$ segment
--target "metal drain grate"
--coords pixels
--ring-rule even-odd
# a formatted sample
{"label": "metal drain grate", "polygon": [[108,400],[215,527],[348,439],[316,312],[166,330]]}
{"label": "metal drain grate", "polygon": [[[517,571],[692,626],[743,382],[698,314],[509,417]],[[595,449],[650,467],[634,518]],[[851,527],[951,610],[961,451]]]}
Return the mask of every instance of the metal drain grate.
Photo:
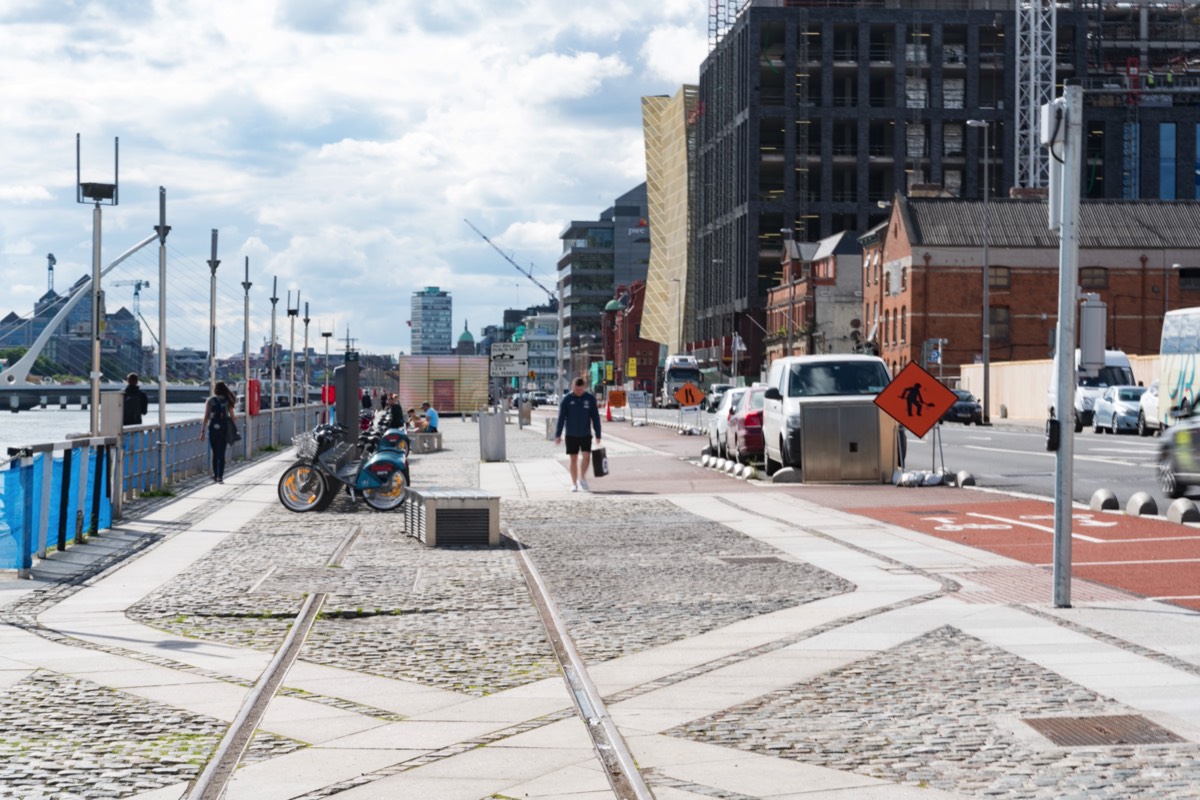
{"label": "metal drain grate", "polygon": [[723,561],[731,565],[754,564],[783,563],[783,559],[775,556],[731,556],[727,557],[718,557]]}
{"label": "metal drain grate", "polygon": [[1024,718],[1024,722],[1058,746],[1106,746],[1181,743],[1187,740],[1139,715],[1044,718]]}

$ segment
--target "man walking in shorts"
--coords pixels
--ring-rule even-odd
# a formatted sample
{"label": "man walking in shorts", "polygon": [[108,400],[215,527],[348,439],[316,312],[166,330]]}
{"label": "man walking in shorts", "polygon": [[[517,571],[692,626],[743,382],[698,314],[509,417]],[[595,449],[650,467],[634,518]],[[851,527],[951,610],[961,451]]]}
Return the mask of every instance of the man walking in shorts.
{"label": "man walking in shorts", "polygon": [[601,427],[597,401],[593,394],[586,392],[586,382],[581,376],[573,381],[572,391],[564,396],[560,403],[555,435],[555,444],[560,444],[565,427],[566,439],[566,451],[570,459],[569,470],[572,482],[571,492],[588,491],[586,476],[590,464],[593,441],[591,434],[594,429],[596,446],[601,442]]}

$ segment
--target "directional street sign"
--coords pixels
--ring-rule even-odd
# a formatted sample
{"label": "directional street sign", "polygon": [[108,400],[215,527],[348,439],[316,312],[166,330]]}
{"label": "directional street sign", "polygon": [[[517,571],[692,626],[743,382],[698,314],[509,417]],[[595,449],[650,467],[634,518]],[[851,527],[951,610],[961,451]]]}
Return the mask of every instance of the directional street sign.
{"label": "directional street sign", "polygon": [[953,392],[915,362],[910,362],[879,394],[874,400],[875,404],[916,436],[923,437],[941,418],[958,399]]}
{"label": "directional street sign", "polygon": [[490,364],[490,377],[524,377],[529,373],[528,358],[528,342],[507,343],[493,343],[491,347]]}

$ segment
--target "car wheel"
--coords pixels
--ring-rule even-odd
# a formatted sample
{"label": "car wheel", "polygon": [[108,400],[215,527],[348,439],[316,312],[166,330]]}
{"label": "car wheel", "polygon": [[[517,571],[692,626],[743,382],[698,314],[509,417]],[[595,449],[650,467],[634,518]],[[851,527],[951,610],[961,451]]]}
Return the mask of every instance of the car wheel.
{"label": "car wheel", "polygon": [[1169,455],[1164,454],[1159,464],[1158,479],[1159,488],[1165,496],[1171,499],[1175,499],[1184,495],[1183,486],[1179,483],[1174,470],[1173,460]]}
{"label": "car wheel", "polygon": [[1113,435],[1119,434],[1118,421],[1115,413],[1111,419],[1111,431]]}
{"label": "car wheel", "polygon": [[1074,418],[1074,433],[1080,433],[1083,431],[1084,425],[1080,417],[1076,414]]}
{"label": "car wheel", "polygon": [[1144,437],[1149,436],[1151,432],[1146,423],[1144,412],[1139,411],[1137,422],[1137,432],[1139,436]]}
{"label": "car wheel", "polygon": [[764,447],[764,471],[767,476],[771,476],[780,469],[782,465],[772,459]]}

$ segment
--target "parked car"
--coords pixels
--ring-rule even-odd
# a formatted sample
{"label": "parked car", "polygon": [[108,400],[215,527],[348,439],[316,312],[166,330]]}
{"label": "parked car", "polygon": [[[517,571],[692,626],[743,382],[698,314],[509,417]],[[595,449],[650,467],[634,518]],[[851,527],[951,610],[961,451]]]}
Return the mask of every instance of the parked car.
{"label": "parked car", "polygon": [[[813,441],[814,453],[820,451],[818,479],[854,482],[875,482],[890,474],[896,462],[903,463],[904,437],[896,434],[897,423],[874,406],[875,397],[891,382],[885,361],[877,356],[854,354],[823,354],[785,357],[774,360],[768,368],[763,416],[765,470],[771,475],[783,466],[803,470],[805,441]],[[829,420],[832,424],[817,423],[817,429],[802,430],[805,418]],[[858,420],[842,427],[841,420],[856,415]],[[830,458],[823,456],[840,451],[840,457]]]}
{"label": "parked car", "polygon": [[730,417],[733,411],[732,406],[747,390],[743,388],[730,388],[723,396],[708,426],[709,452],[720,457],[726,457],[726,438]]}
{"label": "parked car", "polygon": [[1148,436],[1152,434],[1161,434],[1164,428],[1159,408],[1159,383],[1156,379],[1140,398],[1137,425],[1137,430],[1140,436]]}
{"label": "parked car", "polygon": [[720,402],[722,397],[729,389],[733,388],[733,384],[721,383],[711,385],[707,394],[702,404],[702,410],[706,410],[710,412],[715,412]]}
{"label": "parked car", "polygon": [[977,425],[983,425],[982,404],[971,392],[961,389],[954,390],[957,399],[942,417],[942,422],[961,422],[967,425],[973,423]]}
{"label": "parked car", "polygon": [[1174,499],[1183,496],[1190,487],[1200,485],[1200,415],[1177,418],[1171,426],[1163,431],[1158,464],[1158,481],[1160,490],[1169,498]]}
{"label": "parked car", "polygon": [[753,387],[742,392],[729,418],[726,436],[726,451],[729,457],[743,463],[761,459],[763,455],[763,438],[762,425],[764,398],[766,387]]}
{"label": "parked car", "polygon": [[547,404],[550,402],[548,393],[544,391],[534,391],[531,395],[531,400],[535,408],[536,407]]}
{"label": "parked car", "polygon": [[1114,434],[1124,431],[1136,431],[1141,396],[1146,392],[1144,387],[1129,385],[1119,385],[1107,387],[1096,401],[1093,408],[1093,431],[1100,434],[1106,430]]}

